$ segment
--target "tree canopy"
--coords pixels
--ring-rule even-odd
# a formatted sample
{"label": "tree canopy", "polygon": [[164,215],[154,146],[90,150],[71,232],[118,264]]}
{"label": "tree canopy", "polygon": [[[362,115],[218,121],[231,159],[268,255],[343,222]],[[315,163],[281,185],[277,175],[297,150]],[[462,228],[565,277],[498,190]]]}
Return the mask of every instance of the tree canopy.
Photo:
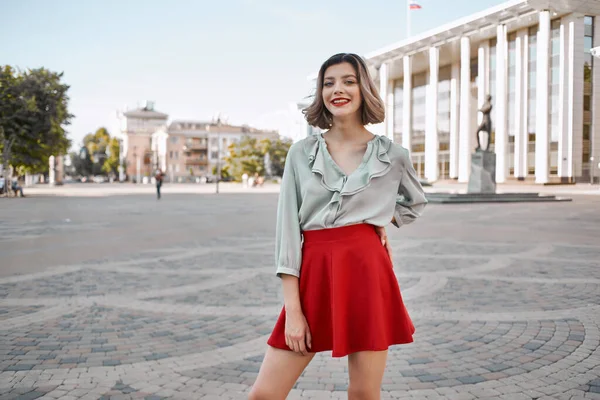
{"label": "tree canopy", "polygon": [[292,142],[290,139],[278,139],[274,141],[267,139],[259,140],[248,136],[244,136],[237,142],[232,143],[229,147],[229,154],[225,159],[225,169],[235,180],[241,180],[242,175],[245,173],[251,176],[257,173],[261,175],[282,176],[286,157]]}
{"label": "tree canopy", "polygon": [[83,138],[81,148],[78,152],[70,152],[71,163],[75,174],[83,176],[107,174],[105,175],[117,174],[119,165],[120,147],[120,143],[118,139],[110,135],[109,131],[102,126],[93,133],[89,133]]}
{"label": "tree canopy", "polygon": [[52,72],[44,68],[31,69],[24,72],[18,71],[9,66],[2,66],[0,70],[0,148],[5,169],[11,164],[19,173],[29,172],[34,173],[46,172],[48,168],[48,160],[51,155],[60,155],[66,153],[70,145],[65,127],[70,124],[73,115],[68,112],[68,98],[67,93],[69,86],[61,82],[63,74]]}

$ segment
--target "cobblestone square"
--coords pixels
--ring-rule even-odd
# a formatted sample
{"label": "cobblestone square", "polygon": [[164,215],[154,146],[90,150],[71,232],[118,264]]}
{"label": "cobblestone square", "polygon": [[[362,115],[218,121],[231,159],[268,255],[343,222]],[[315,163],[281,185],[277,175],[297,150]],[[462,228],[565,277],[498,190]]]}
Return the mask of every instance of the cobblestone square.
{"label": "cobblestone square", "polygon": [[[158,202],[151,194],[85,197],[39,196],[0,200],[0,400],[24,399],[245,399],[259,369],[268,336],[282,306],[282,294],[273,263],[277,193],[167,194]],[[414,344],[391,347],[381,395],[385,399],[600,399],[600,196],[574,196],[572,202],[533,204],[429,205],[420,221],[399,230],[390,225],[388,230],[394,250],[394,265],[402,293],[417,330]],[[295,386],[289,399],[328,399],[347,398],[347,359],[332,359],[330,353],[318,354]]]}

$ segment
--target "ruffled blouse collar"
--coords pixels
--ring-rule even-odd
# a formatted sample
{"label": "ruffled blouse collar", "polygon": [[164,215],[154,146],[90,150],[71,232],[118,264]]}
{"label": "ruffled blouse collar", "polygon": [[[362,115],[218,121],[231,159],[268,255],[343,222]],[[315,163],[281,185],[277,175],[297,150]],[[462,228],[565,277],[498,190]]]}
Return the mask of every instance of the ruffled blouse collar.
{"label": "ruffled blouse collar", "polygon": [[307,138],[305,144],[305,151],[308,157],[308,161],[313,173],[318,173],[321,177],[321,184],[329,190],[340,195],[353,195],[365,189],[369,186],[371,179],[385,175],[392,167],[388,152],[392,142],[385,136],[377,135],[369,141],[362,162],[350,175],[346,175],[335,162],[328,151],[326,142],[321,133]]}

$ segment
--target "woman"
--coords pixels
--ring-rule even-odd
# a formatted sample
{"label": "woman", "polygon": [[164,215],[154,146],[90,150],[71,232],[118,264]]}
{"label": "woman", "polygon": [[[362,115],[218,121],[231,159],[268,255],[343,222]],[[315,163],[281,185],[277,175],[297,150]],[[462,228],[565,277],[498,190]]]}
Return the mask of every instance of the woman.
{"label": "woman", "polygon": [[328,130],[323,134],[310,136],[292,145],[287,156],[279,198],[276,237],[277,276],[283,281],[284,306],[268,342],[269,346],[256,381],[249,395],[250,399],[285,399],[297,380],[316,352],[331,351],[334,358],[348,355],[349,377],[348,398],[353,399],[378,399],[389,345],[410,343],[415,329],[404,306],[391,262],[391,250],[384,228],[390,221],[398,227],[411,222],[420,215],[427,201],[414,171],[408,152],[385,137],[372,134],[364,125],[384,122],[384,107],[363,60],[357,55],[344,53],[332,56],[320,68],[314,102],[304,111],[308,124]]}

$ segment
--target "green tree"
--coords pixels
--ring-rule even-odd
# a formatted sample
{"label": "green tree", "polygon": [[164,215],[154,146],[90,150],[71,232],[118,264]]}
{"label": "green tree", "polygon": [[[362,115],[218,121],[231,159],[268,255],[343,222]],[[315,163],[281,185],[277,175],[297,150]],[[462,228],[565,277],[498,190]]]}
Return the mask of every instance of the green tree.
{"label": "green tree", "polygon": [[22,77],[16,76],[10,66],[5,66],[0,71],[0,145],[2,148],[3,169],[6,176],[8,174],[9,164],[13,147],[20,129],[18,118],[22,116],[24,106],[26,105],[25,101],[21,99],[19,94],[22,84]]}
{"label": "green tree", "polygon": [[237,180],[241,180],[241,176],[245,173],[252,175],[256,173],[262,175],[264,171],[264,146],[259,145],[258,140],[249,136],[245,135],[237,142],[232,143],[228,148],[229,154],[225,159],[226,166],[230,175]]}
{"label": "green tree", "polygon": [[69,153],[74,174],[80,176],[86,176],[93,175],[94,171],[94,165],[91,159],[88,149],[84,145],[79,152],[73,152]]}
{"label": "green tree", "polygon": [[109,133],[106,128],[102,127],[97,129],[95,133],[88,133],[83,139],[83,145],[87,150],[93,164],[92,173],[94,175],[99,175],[105,172],[104,165],[107,158],[107,149],[111,138]]}
{"label": "green tree", "polygon": [[[229,172],[229,166],[227,165],[225,165],[221,167],[221,179],[227,179],[231,177],[230,173]],[[218,175],[218,167],[216,166],[214,166],[212,170],[212,174],[216,176]]]}
{"label": "green tree", "polygon": [[270,139],[264,139],[261,143],[263,154],[268,154],[268,158],[270,166],[269,171],[271,176],[282,176],[286,158],[289,150],[293,142],[292,140],[287,138],[281,139],[280,138],[272,142]]}
{"label": "green tree", "polygon": [[118,169],[120,160],[120,143],[118,139],[113,137],[109,139],[106,151],[107,156],[104,161],[103,168],[102,166],[103,171],[109,174],[113,173],[114,174],[118,173]]}
{"label": "green tree", "polygon": [[61,82],[63,74],[52,72],[43,68],[29,70],[25,72],[18,72],[9,66],[2,66],[0,70],[0,144],[4,167],[9,175],[9,165],[20,173],[28,172],[37,173],[46,172],[48,168],[48,160],[51,155],[59,156],[66,153],[70,143],[64,127],[69,124],[73,116],[68,111],[68,98],[67,93],[69,86]]}
{"label": "green tree", "polygon": [[75,174],[83,176],[107,174],[105,175],[117,174],[120,160],[120,143],[118,139],[110,136],[110,134],[106,128],[102,127],[93,133],[89,133],[83,138],[80,151],[70,153],[71,161]]}

